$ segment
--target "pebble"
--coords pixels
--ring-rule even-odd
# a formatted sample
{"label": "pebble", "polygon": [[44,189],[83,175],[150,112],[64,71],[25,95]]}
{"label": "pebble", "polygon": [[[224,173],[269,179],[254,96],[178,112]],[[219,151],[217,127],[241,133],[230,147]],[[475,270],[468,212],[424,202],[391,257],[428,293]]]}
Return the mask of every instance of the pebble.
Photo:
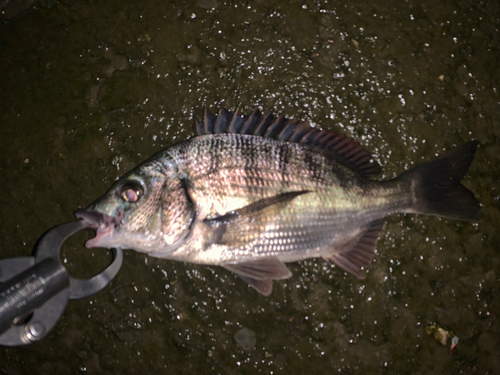
{"label": "pebble", "polygon": [[255,347],[256,343],[256,337],[255,332],[247,328],[243,328],[236,332],[234,336],[234,340],[246,351],[250,351],[251,350]]}

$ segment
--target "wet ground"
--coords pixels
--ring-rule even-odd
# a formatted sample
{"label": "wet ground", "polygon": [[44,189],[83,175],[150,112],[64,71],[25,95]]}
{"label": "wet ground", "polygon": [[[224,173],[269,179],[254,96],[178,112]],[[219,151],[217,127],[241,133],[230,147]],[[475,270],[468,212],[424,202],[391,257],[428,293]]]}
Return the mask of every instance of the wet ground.
{"label": "wet ground", "polygon": [[[106,290],[89,299],[70,302],[59,324],[44,341],[24,348],[0,348],[0,372],[7,374],[87,373],[252,374],[354,373],[413,374],[500,374],[500,263],[499,259],[500,97],[500,15],[497,1],[300,1],[253,1],[226,3],[220,0],[176,1],[37,1],[31,9],[4,12],[0,31],[0,169],[3,197],[0,207],[1,258],[30,255],[37,239],[50,227],[73,219],[72,212],[99,197],[118,176],[164,147],[190,136],[193,115],[200,117],[205,103],[215,111],[222,101],[232,110],[241,102],[248,112],[256,105],[266,110],[272,108],[354,136],[378,156],[386,179],[457,144],[477,138],[482,144],[464,182],[483,203],[483,218],[478,224],[404,215],[389,218],[374,262],[366,271],[366,280],[360,281],[318,259],[290,265],[295,276],[285,282],[276,282],[271,297],[263,297],[221,268],[162,261],[127,251],[122,271]],[[89,277],[110,259],[104,250],[87,251],[82,244],[91,233],[74,236],[64,248],[63,258],[74,276]],[[434,324],[460,340],[450,358],[450,339],[443,345],[425,330]],[[247,339],[241,346],[233,337],[239,332]]]}

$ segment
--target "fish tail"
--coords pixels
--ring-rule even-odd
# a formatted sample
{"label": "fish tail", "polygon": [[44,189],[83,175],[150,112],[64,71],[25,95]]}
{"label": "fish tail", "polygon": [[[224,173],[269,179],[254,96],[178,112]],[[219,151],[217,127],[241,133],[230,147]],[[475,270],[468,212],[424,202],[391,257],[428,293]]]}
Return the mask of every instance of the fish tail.
{"label": "fish tail", "polygon": [[428,162],[422,164],[402,174],[400,179],[409,179],[413,193],[412,206],[409,211],[414,213],[435,215],[460,220],[476,221],[480,219],[480,205],[472,192],[460,184],[474,158],[475,152],[479,144],[479,141],[470,141]]}

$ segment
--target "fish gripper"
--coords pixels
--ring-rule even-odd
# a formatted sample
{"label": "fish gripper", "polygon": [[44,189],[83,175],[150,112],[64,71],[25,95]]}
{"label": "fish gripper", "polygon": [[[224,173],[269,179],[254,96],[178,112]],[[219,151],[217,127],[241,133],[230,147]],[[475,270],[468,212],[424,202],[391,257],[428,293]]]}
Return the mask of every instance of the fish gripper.
{"label": "fish gripper", "polygon": [[55,325],[61,316],[69,299],[82,299],[90,296],[104,289],[119,271],[123,260],[123,252],[119,249],[112,249],[112,263],[100,273],[89,279],[80,279],[72,278],[61,263],[59,255],[62,243],[70,236],[90,226],[82,221],[76,221],[56,226],[46,232],[39,240],[35,247],[34,256],[11,258],[0,260],[0,345],[9,346],[21,346],[36,342],[45,337]]}

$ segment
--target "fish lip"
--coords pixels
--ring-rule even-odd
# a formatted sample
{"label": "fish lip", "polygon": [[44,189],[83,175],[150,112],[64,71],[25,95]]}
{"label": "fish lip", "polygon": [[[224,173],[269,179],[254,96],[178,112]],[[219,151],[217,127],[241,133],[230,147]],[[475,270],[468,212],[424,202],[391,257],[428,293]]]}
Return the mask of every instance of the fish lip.
{"label": "fish lip", "polygon": [[85,243],[86,248],[99,247],[104,238],[108,238],[112,237],[115,231],[122,222],[122,216],[120,211],[117,216],[111,216],[92,209],[87,208],[85,209],[80,209],[74,212],[75,217],[83,220],[88,224],[90,228],[96,230],[96,236]]}

